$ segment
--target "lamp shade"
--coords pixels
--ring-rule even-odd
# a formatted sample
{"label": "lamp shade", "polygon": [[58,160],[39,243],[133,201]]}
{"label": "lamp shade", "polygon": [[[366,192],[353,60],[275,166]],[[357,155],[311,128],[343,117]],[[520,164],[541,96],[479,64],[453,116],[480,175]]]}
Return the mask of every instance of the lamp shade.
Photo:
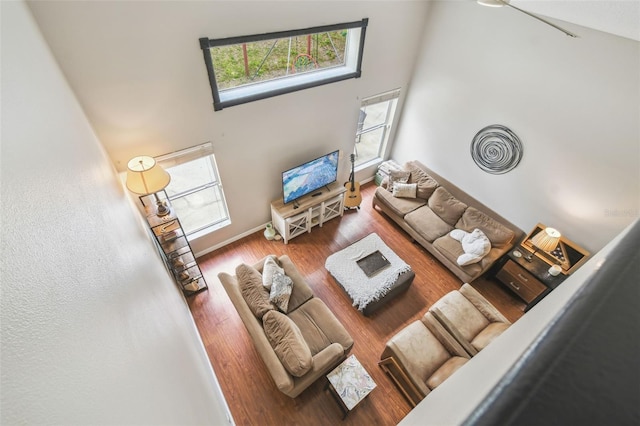
{"label": "lamp shade", "polygon": [[533,237],[531,241],[534,246],[543,251],[548,252],[554,250],[557,246],[561,236],[560,232],[553,228],[547,227],[542,231],[538,233]]}
{"label": "lamp shade", "polygon": [[147,156],[139,156],[131,159],[128,163],[128,168],[126,182],[126,186],[130,191],[140,195],[146,195],[158,192],[165,188],[170,182],[171,178],[169,174],[160,166],[156,162],[154,158]]}

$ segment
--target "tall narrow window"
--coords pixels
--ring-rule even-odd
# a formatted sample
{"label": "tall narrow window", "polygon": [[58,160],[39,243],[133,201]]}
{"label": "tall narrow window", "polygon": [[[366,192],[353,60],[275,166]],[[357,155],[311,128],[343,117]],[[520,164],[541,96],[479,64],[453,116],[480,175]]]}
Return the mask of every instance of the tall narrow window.
{"label": "tall narrow window", "polygon": [[357,167],[373,161],[382,161],[385,152],[387,148],[387,144],[397,105],[400,90],[396,89],[385,93],[364,99],[361,103],[357,127],[354,153],[356,157],[355,166]]}
{"label": "tall narrow window", "polygon": [[223,108],[347,79],[360,77],[365,35],[368,19],[359,21],[301,29],[246,36],[217,39],[201,38],[200,43],[208,73],[214,102],[214,109],[219,110]]}
{"label": "tall narrow window", "polygon": [[188,239],[192,239],[221,228],[231,223],[228,212],[222,186],[220,181],[213,151],[212,144],[208,143],[172,153],[156,157],[156,161],[171,175],[171,182],[165,189],[172,206],[180,220]]}

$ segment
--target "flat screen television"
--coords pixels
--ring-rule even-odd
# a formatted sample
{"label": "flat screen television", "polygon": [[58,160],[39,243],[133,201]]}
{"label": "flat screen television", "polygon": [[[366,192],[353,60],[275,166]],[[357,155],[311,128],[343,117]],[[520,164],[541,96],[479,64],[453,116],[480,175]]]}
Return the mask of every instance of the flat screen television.
{"label": "flat screen television", "polygon": [[337,150],[283,172],[282,174],[283,196],[283,200],[285,204],[296,200],[336,181],[337,177],[339,155],[339,151]]}

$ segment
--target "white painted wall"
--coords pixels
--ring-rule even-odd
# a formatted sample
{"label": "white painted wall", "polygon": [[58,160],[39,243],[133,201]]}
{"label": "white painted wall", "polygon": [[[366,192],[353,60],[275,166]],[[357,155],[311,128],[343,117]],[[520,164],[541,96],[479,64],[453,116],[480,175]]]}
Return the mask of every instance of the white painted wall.
{"label": "white painted wall", "polygon": [[[539,222],[557,228],[567,237],[594,253],[601,248],[640,214],[640,42],[565,23],[560,23],[581,37],[574,39],[525,15],[509,9],[480,7],[473,1],[436,1],[431,7],[415,70],[391,156],[400,162],[417,158],[528,232]],[[490,124],[502,124],[512,129],[524,143],[524,156],[516,169],[504,175],[490,175],[477,167],[470,156],[470,145],[475,133]]]}
{"label": "white painted wall", "polygon": [[137,214],[124,193],[109,160],[53,58],[24,2],[0,1],[2,58],[1,243],[1,391],[0,424],[229,424],[228,410],[185,301],[165,271]]}
{"label": "white painted wall", "polygon": [[[131,157],[141,154],[156,155],[208,141],[213,142],[233,225],[193,244],[194,250],[199,252],[270,221],[269,203],[281,196],[281,171],[336,149],[342,149],[343,160],[338,181],[346,182],[350,165],[348,155],[353,148],[360,99],[395,88],[405,89],[409,81],[428,8],[428,2],[366,1],[269,1],[247,2],[199,1],[151,2],[100,2],[32,1],[29,5],[47,41],[101,141],[118,169],[122,171]],[[324,86],[214,112],[208,79],[198,39],[251,34],[360,20],[369,17],[361,78]]]}

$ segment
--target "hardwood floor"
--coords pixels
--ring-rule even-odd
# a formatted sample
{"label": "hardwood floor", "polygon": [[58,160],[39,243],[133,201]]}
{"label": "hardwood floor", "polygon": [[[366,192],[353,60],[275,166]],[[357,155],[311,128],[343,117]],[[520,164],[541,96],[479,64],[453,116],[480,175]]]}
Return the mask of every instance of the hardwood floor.
{"label": "hardwood floor", "polygon": [[[397,424],[411,410],[409,405],[391,381],[377,365],[385,342],[403,327],[420,318],[432,303],[451,290],[458,289],[462,283],[448,270],[417,244],[412,243],[410,237],[381,213],[371,208],[371,199],[376,187],[372,182],[362,186],[363,201],[360,210],[346,211],[342,219],[334,219],[309,233],[293,239],[286,245],[279,241],[267,241],[260,231],[199,258],[199,263],[210,289],[188,299],[189,306],[236,424],[242,425],[261,424],[292,424],[319,425],[339,423],[342,415],[336,402],[324,388],[326,380],[320,379],[296,398],[292,399],[279,392],[273,383],[252,343],[242,322],[217,277],[219,271],[233,272],[240,262],[253,263],[268,254],[288,255],[307,279],[316,296],[324,301],[353,337],[355,343],[351,353],[357,357],[376,383],[378,387],[346,417],[342,424],[349,425],[377,424],[388,425]],[[352,307],[348,297],[324,268],[324,261],[328,256],[372,232],[376,232],[388,246],[412,267],[416,277],[409,289],[369,317],[365,317]],[[497,283],[487,279],[479,279],[472,284],[511,321],[515,321],[523,315],[524,304]]]}

